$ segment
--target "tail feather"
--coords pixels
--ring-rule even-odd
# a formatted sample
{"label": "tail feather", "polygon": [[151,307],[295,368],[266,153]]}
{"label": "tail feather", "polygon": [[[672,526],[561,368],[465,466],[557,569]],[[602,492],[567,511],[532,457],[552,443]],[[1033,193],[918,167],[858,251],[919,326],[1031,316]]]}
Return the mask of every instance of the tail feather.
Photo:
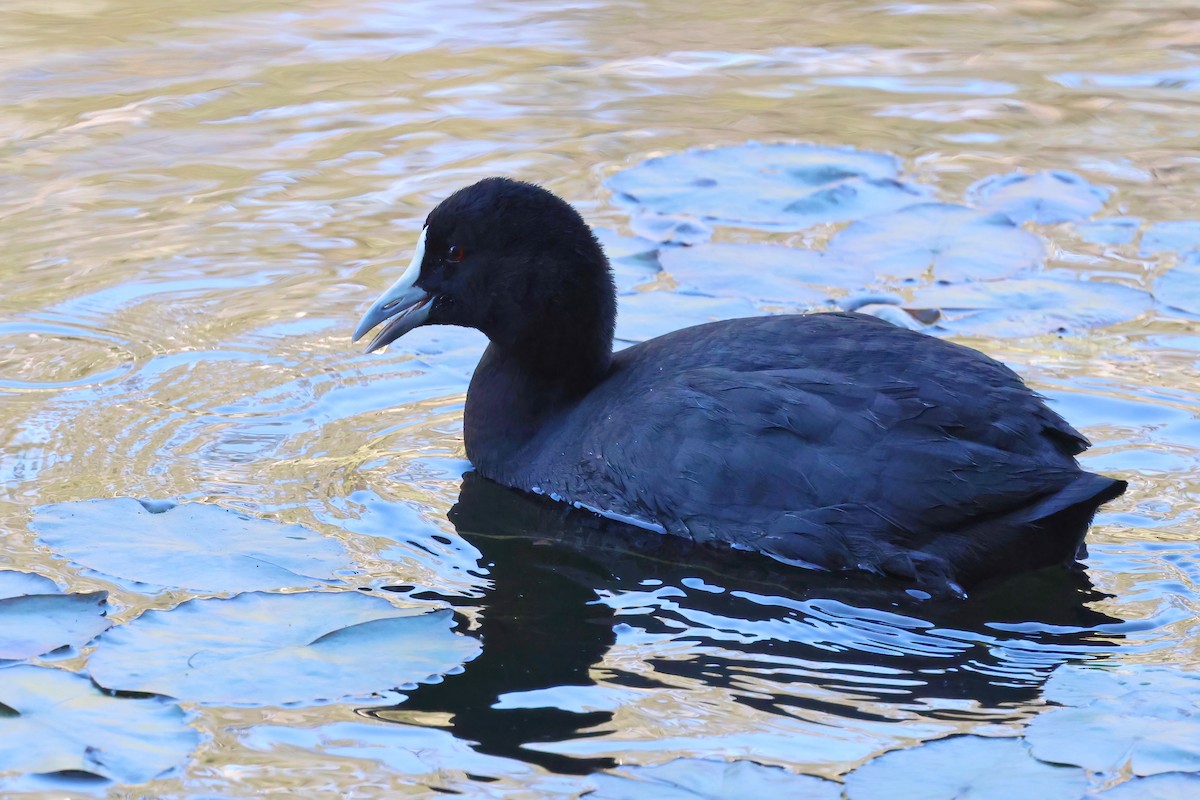
{"label": "tail feather", "polygon": [[1087,554],[1084,540],[1096,512],[1101,505],[1123,494],[1128,482],[1082,471],[1077,479],[1062,489],[1019,510],[981,523],[973,530],[965,531],[959,540],[967,550],[951,560],[958,565],[957,576],[962,585],[971,585],[984,580],[1055,565],[1070,565]]}
{"label": "tail feather", "polygon": [[1119,496],[1124,493],[1128,485],[1126,481],[1088,472],[1081,472],[1078,478],[1069,485],[1010,516],[1013,522],[1030,524],[1046,519],[1077,506],[1085,506],[1090,507],[1089,521],[1100,505]]}

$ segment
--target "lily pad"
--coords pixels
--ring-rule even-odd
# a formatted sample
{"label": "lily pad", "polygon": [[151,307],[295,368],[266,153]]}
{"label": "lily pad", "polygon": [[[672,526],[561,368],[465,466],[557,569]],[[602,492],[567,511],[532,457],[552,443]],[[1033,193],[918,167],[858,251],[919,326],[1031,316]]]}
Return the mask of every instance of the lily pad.
{"label": "lily pad", "polygon": [[53,580],[37,574],[17,571],[1,571],[0,576],[0,599],[13,598],[27,595],[46,594],[56,594],[61,593],[59,587]]}
{"label": "lily pad", "polygon": [[1045,699],[1077,707],[1051,710],[1033,719],[1025,734],[1035,756],[1046,761],[1078,765],[1095,772],[1116,773],[1126,772],[1141,776],[1178,771],[1200,772],[1200,721],[1195,698],[1200,695],[1200,676],[1163,667],[1145,666],[1114,671],[1068,666],[1057,669],[1045,687]]}
{"label": "lily pad", "polygon": [[687,217],[652,214],[640,214],[632,219],[630,224],[634,232],[640,236],[660,243],[685,246],[695,245],[708,241],[712,235],[712,228],[702,221]]}
{"label": "lily pad", "polygon": [[658,255],[660,244],[638,236],[624,236],[603,228],[594,228],[593,231],[607,256],[618,292],[624,293],[631,291],[637,286],[652,281],[660,270]]}
{"label": "lily pad", "polygon": [[0,671],[0,702],[12,712],[0,716],[0,772],[36,773],[83,772],[121,783],[141,783],[152,779],[184,762],[199,740],[198,733],[186,724],[186,714],[176,705],[161,698],[114,698],[99,691],[87,678],[58,669],[30,666],[15,666]]}
{"label": "lily pad", "polygon": [[719,320],[760,315],[761,311],[745,299],[729,298],[716,298],[691,294],[663,291],[635,292],[619,299],[616,338],[625,341],[641,341],[689,326]]}
{"label": "lily pad", "polygon": [[475,752],[468,744],[448,731],[427,727],[390,723],[337,722],[308,728],[262,725],[248,729],[238,737],[244,746],[260,751],[304,750],[310,763],[317,754],[331,760],[352,759],[371,762],[404,776],[444,775],[464,772],[475,775],[519,777],[523,782],[537,781],[536,770],[523,762]]}
{"label": "lily pad", "polygon": [[1153,298],[1146,292],[1117,284],[1095,281],[1072,281],[1046,277],[1002,280],[956,285],[937,285],[920,288],[906,307],[916,310],[938,309],[943,313],[938,324],[956,333],[995,336],[1023,336],[1104,326],[1136,317],[1151,306]]}
{"label": "lily pad", "polygon": [[185,589],[200,592],[222,593],[320,586],[353,567],[342,544],[298,525],[287,525],[250,517],[218,507],[199,503],[150,505],[128,497],[44,505],[36,509],[31,525],[41,543],[77,564],[123,582],[133,582],[139,590]]}
{"label": "lily pad", "polygon": [[1104,245],[1115,245],[1126,244],[1133,241],[1136,236],[1141,225],[1141,219],[1129,217],[1115,217],[1080,223],[1075,229],[1080,238],[1090,243]]}
{"label": "lily pad", "polygon": [[897,180],[900,162],[886,154],[806,144],[747,145],[694,150],[653,158],[612,176],[607,183],[621,200],[657,214],[693,216],[725,224],[795,230],[819,223],[850,220],[894,210],[930,197],[930,188]]}
{"label": "lily pad", "polygon": [[653,264],[655,255],[659,250],[659,242],[651,241],[643,236],[625,236],[610,228],[603,228],[595,227],[592,231],[609,260],[644,260],[644,263]]}
{"label": "lily pad", "polygon": [[980,212],[966,207],[939,203],[924,203],[898,212],[853,223],[833,238],[828,253],[840,261],[865,267],[880,275],[903,279],[927,277],[948,281],[995,279],[1038,267],[1044,255],[1041,240],[1019,227],[1004,214]]}
{"label": "lily pad", "polygon": [[0,572],[0,659],[25,659],[45,654],[64,646],[81,646],[112,625],[106,618],[106,592],[63,594],[54,582],[42,576],[18,572]]}
{"label": "lily pad", "polygon": [[371,697],[418,683],[434,681],[479,654],[477,640],[454,634],[452,612],[396,607],[383,597],[351,592],[291,594],[246,593],[231,599],[200,599],[188,601],[170,611],[152,611],[99,637],[88,667],[95,682],[108,689],[162,694],[194,702],[259,705],[276,705]]}
{"label": "lily pad", "polygon": [[1055,224],[1086,219],[1101,209],[1107,200],[1110,192],[1107,188],[1095,186],[1076,174],[1059,170],[1053,170],[1029,174],[1013,173],[988,177],[972,185],[967,192],[968,200],[984,208],[1005,213],[1016,222],[1034,222],[1040,224]]}
{"label": "lily pad", "polygon": [[1179,800],[1200,797],[1200,773],[1165,773],[1149,777],[1135,778],[1093,796],[1097,800]]}
{"label": "lily pad", "polygon": [[1149,256],[1162,252],[1180,252],[1200,247],[1200,221],[1185,220],[1161,222],[1149,226],[1143,234],[1140,246],[1140,255]]}
{"label": "lily pad", "polygon": [[[926,331],[928,326],[939,318],[940,313],[929,314],[927,310],[908,310],[893,304],[876,303],[861,306],[856,310],[860,313],[870,315],[890,323],[898,327],[916,331]],[[932,317],[931,319],[923,321],[922,316]]]}
{"label": "lily pad", "polygon": [[1200,314],[1200,250],[1194,250],[1185,254],[1176,266],[1161,276],[1154,284],[1154,294],[1163,303],[1173,308],[1190,313]]}
{"label": "lily pad", "polygon": [[832,288],[855,289],[872,280],[870,270],[860,266],[844,264],[817,252],[769,244],[747,244],[719,243],[686,248],[673,248],[662,253],[661,262],[664,270],[686,289],[706,295],[751,299],[756,302],[806,308],[825,304]]}
{"label": "lily pad", "polygon": [[596,791],[583,795],[591,800],[739,800],[746,798],[788,798],[792,800],[837,800],[841,795],[839,783],[811,776],[794,774],[779,767],[762,765],[748,761],[727,762],[692,758],[678,758],[661,765],[645,767],[637,766],[626,767],[613,772],[594,775],[588,780],[596,786]]}
{"label": "lily pad", "polygon": [[1077,768],[1054,766],[1033,758],[1020,740],[1012,738],[990,738],[975,736],[955,736],[906,749],[886,753],[847,775],[845,786],[847,800],[990,800],[1008,800],[1015,797],[1035,797],[1041,800],[1079,800],[1087,786],[1086,772]]}
{"label": "lily pad", "polygon": [[640,236],[625,236],[606,228],[597,227],[592,229],[596,238],[600,243],[610,263],[625,262],[642,266],[651,271],[658,271],[657,252],[661,245],[657,242]]}

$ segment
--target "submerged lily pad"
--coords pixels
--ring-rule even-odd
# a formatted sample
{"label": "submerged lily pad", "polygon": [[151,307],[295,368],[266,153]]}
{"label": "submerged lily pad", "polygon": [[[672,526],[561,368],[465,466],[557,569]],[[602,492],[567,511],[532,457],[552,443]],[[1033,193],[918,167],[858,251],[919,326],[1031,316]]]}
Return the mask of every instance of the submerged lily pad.
{"label": "submerged lily pad", "polygon": [[972,185],[967,192],[967,199],[983,208],[1003,212],[1017,222],[1031,221],[1040,224],[1055,224],[1086,219],[1101,209],[1109,197],[1109,189],[1091,184],[1076,174],[1059,170],[1053,170],[1031,174],[1014,173],[991,176]]}
{"label": "submerged lily pad", "polygon": [[843,262],[866,267],[880,275],[903,279],[930,276],[935,280],[957,281],[995,279],[1038,267],[1042,260],[1043,248],[1039,238],[1021,229],[1004,214],[980,212],[966,207],[939,203],[924,203],[898,212],[853,223],[834,237],[829,248],[829,255]]}
{"label": "submerged lily pad", "polygon": [[1112,671],[1066,665],[1056,670],[1044,688],[1047,700],[1077,707],[1050,710],[1034,719],[1025,734],[1035,756],[1046,761],[1078,765],[1095,772],[1114,773],[1126,772],[1141,776],[1177,771],[1200,772],[1200,716],[1196,709],[1196,697],[1200,695],[1200,676],[1162,667],[1148,666]]}
{"label": "submerged lily pad", "polygon": [[183,762],[199,741],[198,733],[186,724],[185,714],[178,706],[161,698],[114,698],[99,691],[87,678],[58,669],[17,665],[0,672],[0,702],[14,713],[0,714],[0,772],[45,773],[79,771],[122,783],[139,783],[151,780]]}
{"label": "submerged lily pad", "polygon": [[1163,303],[1173,308],[1190,313],[1200,314],[1200,250],[1194,250],[1185,254],[1178,264],[1159,278],[1154,285],[1154,294]]}
{"label": "submerged lily pad", "polygon": [[597,789],[585,795],[590,800],[739,800],[743,798],[788,798],[792,800],[836,800],[841,796],[840,785],[831,781],[811,776],[794,774],[779,767],[762,765],[748,761],[727,762],[693,758],[679,758],[661,765],[645,767],[637,766],[625,767],[613,772],[593,775],[589,780]]}
{"label": "submerged lily pad", "polygon": [[1022,336],[1095,327],[1112,324],[1136,317],[1151,306],[1153,300],[1147,292],[1116,284],[1096,281],[1074,281],[1051,278],[1026,278],[951,285],[928,286],[917,290],[912,301],[905,306],[917,310],[937,309],[943,312],[938,324],[956,333],[995,336]]}
{"label": "submerged lily pad", "polygon": [[1016,797],[1035,797],[1041,800],[1079,800],[1087,786],[1086,773],[1078,768],[1055,766],[1034,759],[1020,740],[1012,738],[989,738],[977,736],[955,736],[906,749],[888,752],[847,775],[845,786],[847,800],[1009,800]]}
{"label": "submerged lily pad", "polygon": [[107,593],[103,591],[79,594],[63,594],[53,581],[38,575],[11,571],[0,573],[0,659],[25,659],[45,654],[64,646],[80,646],[110,627],[105,608]]}
{"label": "submerged lily pad", "polygon": [[31,525],[41,543],[77,564],[121,581],[130,581],[152,589],[176,588],[217,593],[318,586],[337,577],[338,573],[353,567],[342,544],[298,525],[287,525],[250,517],[214,506],[196,503],[150,505],[131,498],[116,498],[44,505],[35,510]]}
{"label": "submerged lily pad", "polygon": [[130,623],[110,630],[99,638],[88,667],[97,684],[112,690],[158,693],[194,702],[263,705],[276,705],[368,697],[413,684],[435,680],[479,654],[478,641],[454,633],[452,612],[397,608],[382,597],[351,592],[291,594],[246,593],[231,599],[200,599],[188,601],[170,611],[149,611]]}
{"label": "submerged lily pad", "polygon": [[870,281],[871,275],[868,269],[837,262],[816,252],[769,244],[747,244],[719,243],[686,248],[673,248],[662,253],[661,262],[664,270],[686,289],[706,295],[749,299],[757,302],[807,308],[823,304],[829,299],[829,288],[854,289]]}
{"label": "submerged lily pad", "polygon": [[823,222],[842,221],[890,211],[930,197],[930,188],[898,181],[899,161],[886,154],[806,144],[747,145],[694,150],[653,158],[612,176],[607,183],[620,199],[658,214],[695,216],[720,223],[783,229],[799,229]]}

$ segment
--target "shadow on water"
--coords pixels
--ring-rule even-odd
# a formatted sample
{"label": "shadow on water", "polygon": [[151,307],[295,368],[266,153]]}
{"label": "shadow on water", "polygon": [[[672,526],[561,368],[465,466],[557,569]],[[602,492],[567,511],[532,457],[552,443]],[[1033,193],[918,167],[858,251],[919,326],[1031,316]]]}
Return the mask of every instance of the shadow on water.
{"label": "shadow on water", "polygon": [[[605,735],[612,711],[550,707],[544,700],[524,709],[498,702],[502,695],[546,689],[594,686],[597,673],[610,686],[649,691],[685,683],[717,689],[756,711],[819,720],[832,716],[875,723],[915,719],[997,723],[1021,717],[1020,704],[1036,701],[1051,670],[1061,664],[1109,656],[1119,635],[1105,628],[1120,621],[1087,605],[1102,598],[1082,572],[1049,569],[981,589],[966,601],[919,601],[894,583],[868,576],[790,569],[756,555],[698,547],[681,539],[651,534],[502,487],[472,473],[465,476],[459,500],[448,515],[460,534],[480,551],[492,585],[484,601],[479,630],[484,652],[460,673],[416,689],[400,707],[363,711],[375,717],[413,722],[414,711],[448,715],[454,733],[487,754],[517,758],[563,774],[584,774],[613,765],[608,758],[574,758],[524,746]],[[649,658],[655,672],[594,671],[617,640],[618,623],[690,646],[689,657]]]}

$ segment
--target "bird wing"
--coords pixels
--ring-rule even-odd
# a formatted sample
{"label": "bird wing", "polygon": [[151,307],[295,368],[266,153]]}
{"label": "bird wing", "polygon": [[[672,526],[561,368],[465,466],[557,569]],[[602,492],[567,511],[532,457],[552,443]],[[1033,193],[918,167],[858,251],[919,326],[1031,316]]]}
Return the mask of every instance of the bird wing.
{"label": "bird wing", "polygon": [[[1020,508],[1069,484],[1075,466],[1071,455],[1086,442],[1005,368],[972,352],[971,357],[999,369],[930,364],[919,375],[875,380],[844,363],[832,368],[741,370],[712,367],[685,370],[596,419],[589,442],[604,442],[604,453],[581,453],[583,481],[611,488],[610,507],[657,521],[670,531],[699,540],[718,539],[765,552],[786,562],[859,569],[867,565],[897,574],[918,574],[942,567],[911,563],[935,537]],[[964,368],[985,374],[964,377]],[[896,374],[884,364],[879,374]]]}

